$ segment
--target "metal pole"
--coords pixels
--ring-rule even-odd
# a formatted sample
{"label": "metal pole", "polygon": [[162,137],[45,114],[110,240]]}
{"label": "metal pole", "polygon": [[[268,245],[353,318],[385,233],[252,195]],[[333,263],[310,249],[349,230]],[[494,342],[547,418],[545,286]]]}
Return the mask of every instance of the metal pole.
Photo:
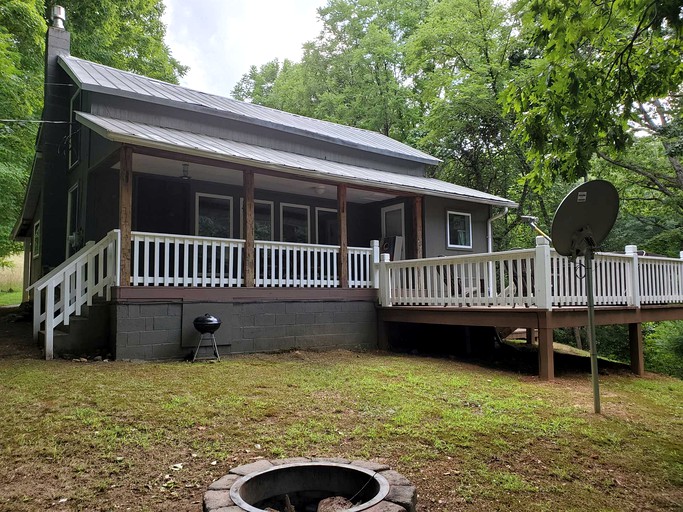
{"label": "metal pole", "polygon": [[594,413],[600,414],[600,397],[599,392],[598,369],[597,352],[595,336],[595,325],[594,321],[595,317],[594,304],[593,281],[593,271],[592,267],[593,257],[593,251],[590,246],[585,252],[586,276],[587,291],[588,311],[588,339],[590,348],[591,366],[591,372],[593,388],[594,406]]}

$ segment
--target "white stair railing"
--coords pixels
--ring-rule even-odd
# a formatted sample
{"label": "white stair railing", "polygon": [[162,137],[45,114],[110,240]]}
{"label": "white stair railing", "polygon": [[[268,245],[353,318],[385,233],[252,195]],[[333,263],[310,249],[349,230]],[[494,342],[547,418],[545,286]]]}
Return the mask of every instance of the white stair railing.
{"label": "white stair railing", "polygon": [[48,361],[54,357],[53,343],[54,339],[54,329],[61,324],[69,325],[70,315],[81,314],[83,304],[91,305],[93,297],[100,296],[110,300],[111,296],[111,286],[119,286],[120,252],[120,230],[112,230],[99,242],[88,242],[86,246],[32,285],[26,291],[33,291],[33,336],[37,341],[41,325],[44,325],[45,341],[45,357]]}

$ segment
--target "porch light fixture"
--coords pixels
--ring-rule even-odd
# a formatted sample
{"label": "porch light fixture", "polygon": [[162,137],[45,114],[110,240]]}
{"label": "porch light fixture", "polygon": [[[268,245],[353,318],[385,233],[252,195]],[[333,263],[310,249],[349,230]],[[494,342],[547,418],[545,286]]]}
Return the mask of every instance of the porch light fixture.
{"label": "porch light fixture", "polygon": [[318,184],[312,187],[316,194],[321,195],[325,194],[326,188],[324,185]]}
{"label": "porch light fixture", "polygon": [[191,178],[189,174],[189,164],[187,163],[183,163],[182,166],[182,174],[181,179],[186,180],[190,180]]}

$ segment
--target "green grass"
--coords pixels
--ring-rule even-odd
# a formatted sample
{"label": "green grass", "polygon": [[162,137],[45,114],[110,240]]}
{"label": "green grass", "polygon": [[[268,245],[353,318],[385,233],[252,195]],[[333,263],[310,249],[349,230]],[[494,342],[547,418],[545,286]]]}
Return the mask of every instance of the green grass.
{"label": "green grass", "polygon": [[205,487],[232,467],[264,457],[319,456],[372,459],[385,462],[412,480],[417,487],[422,511],[487,510],[674,510],[683,498],[683,382],[674,379],[613,374],[601,378],[603,415],[593,415],[590,380],[587,375],[565,376],[552,383],[446,360],[378,354],[296,352],[287,354],[234,357],[217,364],[163,363],[74,363],[62,361],[0,360],[0,483],[0,510],[25,511],[49,508],[68,510],[198,510]]}
{"label": "green grass", "polygon": [[10,287],[6,290],[0,290],[0,306],[19,305],[22,301],[22,292],[20,287],[18,288]]}

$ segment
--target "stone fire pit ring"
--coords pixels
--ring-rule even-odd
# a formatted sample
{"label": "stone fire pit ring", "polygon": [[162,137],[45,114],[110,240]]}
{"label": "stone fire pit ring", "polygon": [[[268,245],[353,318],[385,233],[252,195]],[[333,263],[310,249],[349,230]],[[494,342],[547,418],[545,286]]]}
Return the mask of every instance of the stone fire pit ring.
{"label": "stone fire pit ring", "polygon": [[287,493],[295,496],[300,492],[304,494],[314,489],[307,490],[311,477],[315,476],[317,486],[323,485],[322,489],[332,495],[349,494],[347,489],[357,489],[362,491],[354,507],[346,510],[350,512],[415,512],[416,502],[416,490],[409,480],[386,465],[374,462],[357,460],[353,461],[337,458],[314,458],[298,457],[286,459],[263,460],[231,469],[229,473],[211,484],[205,493],[203,507],[204,512],[261,512],[266,509],[256,507],[264,500]]}

